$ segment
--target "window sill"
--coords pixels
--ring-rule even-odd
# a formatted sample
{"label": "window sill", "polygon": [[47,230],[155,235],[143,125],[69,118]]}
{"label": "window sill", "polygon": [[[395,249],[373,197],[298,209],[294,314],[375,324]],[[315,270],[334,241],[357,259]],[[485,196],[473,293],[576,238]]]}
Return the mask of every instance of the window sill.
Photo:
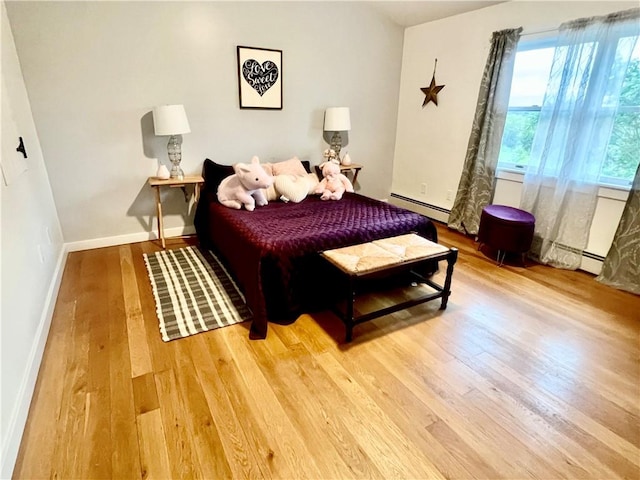
{"label": "window sill", "polygon": [[[600,198],[606,198],[626,202],[630,191],[630,187],[611,185],[600,185],[598,196]],[[519,169],[501,168],[496,171],[496,178],[499,179],[519,183],[523,183],[525,173]]]}
{"label": "window sill", "polygon": [[496,178],[499,179],[516,182],[519,183],[523,183],[525,173],[522,170],[513,168],[501,168],[496,171]]}

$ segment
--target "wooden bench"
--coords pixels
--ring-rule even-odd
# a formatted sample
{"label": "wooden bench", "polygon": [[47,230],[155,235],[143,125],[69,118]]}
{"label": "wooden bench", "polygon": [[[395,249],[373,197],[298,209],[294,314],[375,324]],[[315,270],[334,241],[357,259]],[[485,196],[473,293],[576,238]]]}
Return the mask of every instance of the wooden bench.
{"label": "wooden bench", "polygon": [[[351,342],[354,325],[423,303],[441,297],[441,310],[445,310],[450,293],[453,270],[458,254],[458,250],[437,244],[415,234],[407,234],[356,245],[321,252],[321,256],[338,269],[346,278],[348,285],[348,294],[344,311],[335,306],[334,311],[343,321],[346,327],[346,342]],[[359,315],[354,315],[354,307],[358,282],[365,279],[390,277],[407,271],[420,282],[426,284],[435,291],[371,312]],[[447,268],[445,280],[442,286],[423,276],[416,270],[430,263],[447,260]]]}

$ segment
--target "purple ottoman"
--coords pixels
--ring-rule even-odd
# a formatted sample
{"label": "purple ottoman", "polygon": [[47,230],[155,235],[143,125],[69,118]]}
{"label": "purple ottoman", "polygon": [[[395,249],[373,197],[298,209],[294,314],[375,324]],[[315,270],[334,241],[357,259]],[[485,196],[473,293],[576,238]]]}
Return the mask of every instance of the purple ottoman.
{"label": "purple ottoman", "polygon": [[482,210],[477,240],[481,243],[478,248],[485,244],[497,250],[497,259],[499,266],[503,264],[507,252],[521,254],[523,265],[526,252],[530,249],[533,238],[535,223],[535,217],[528,212],[508,206],[500,205],[488,205]]}

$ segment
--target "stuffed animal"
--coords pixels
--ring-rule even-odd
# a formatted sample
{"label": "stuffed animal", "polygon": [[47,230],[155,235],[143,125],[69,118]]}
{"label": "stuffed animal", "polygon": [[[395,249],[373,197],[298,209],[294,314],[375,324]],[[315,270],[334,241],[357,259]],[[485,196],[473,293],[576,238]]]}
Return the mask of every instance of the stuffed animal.
{"label": "stuffed animal", "polygon": [[349,180],[345,175],[340,173],[340,168],[338,164],[332,161],[324,163],[320,166],[324,177],[320,182],[314,193],[316,194],[320,194],[322,200],[340,200],[345,192],[354,192],[353,186]]}
{"label": "stuffed animal", "polygon": [[337,155],[335,150],[331,149],[327,149],[323,152],[323,156],[327,159],[327,162],[332,161],[338,161]]}
{"label": "stuffed animal", "polygon": [[219,201],[225,206],[236,209],[241,209],[243,205],[247,211],[253,211],[256,205],[261,206],[267,205],[268,202],[263,189],[265,189],[272,185],[274,180],[262,167],[257,156],[253,156],[250,164],[239,163],[234,166],[235,174],[229,176],[222,180],[218,188],[217,195]]}
{"label": "stuffed animal", "polygon": [[278,175],[274,177],[274,186],[279,199],[284,202],[289,202],[298,203],[305,199],[308,194],[312,194],[319,183],[318,178],[315,173],[309,173],[303,176],[287,175],[289,174]]}

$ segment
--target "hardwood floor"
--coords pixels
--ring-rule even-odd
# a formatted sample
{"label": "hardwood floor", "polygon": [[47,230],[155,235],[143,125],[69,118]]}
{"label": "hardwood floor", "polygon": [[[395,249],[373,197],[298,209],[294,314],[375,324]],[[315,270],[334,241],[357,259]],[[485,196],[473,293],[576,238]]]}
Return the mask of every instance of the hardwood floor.
{"label": "hardwood floor", "polygon": [[[439,301],[425,304],[355,327],[353,343],[343,345],[344,326],[331,312],[303,316],[290,326],[271,325],[266,341],[249,341],[246,323],[167,343],[161,342],[152,294],[141,254],[159,249],[150,242],[73,253],[69,255],[32,406],[14,474],[16,478],[365,478],[554,478],[640,479],[640,297],[603,286],[586,273],[562,271],[537,265],[497,267],[472,241],[439,225],[440,242],[461,249],[453,278],[453,292],[446,311],[438,311]],[[169,249],[185,245],[183,240],[168,240]]]}

